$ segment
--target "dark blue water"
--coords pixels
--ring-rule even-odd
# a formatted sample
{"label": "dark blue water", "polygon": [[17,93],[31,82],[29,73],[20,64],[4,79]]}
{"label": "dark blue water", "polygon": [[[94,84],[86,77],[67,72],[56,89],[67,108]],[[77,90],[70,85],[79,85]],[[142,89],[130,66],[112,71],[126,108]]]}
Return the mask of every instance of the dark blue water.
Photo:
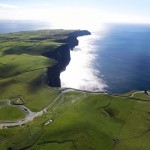
{"label": "dark blue water", "polygon": [[150,25],[109,25],[111,26],[107,26],[105,33],[100,32],[99,34],[103,34],[103,38],[96,40],[94,44],[97,45],[97,52],[98,56],[96,59],[96,68],[104,75],[103,78],[107,85],[107,91],[113,93],[121,93],[136,89],[137,90],[141,90],[150,89]]}
{"label": "dark blue water", "polygon": [[[95,88],[103,91],[104,90],[108,92],[115,93],[122,93],[127,92],[131,90],[141,90],[150,89],[150,25],[130,25],[124,24],[112,25],[112,24],[106,26],[105,30],[92,33],[101,37],[99,38],[92,39],[94,36],[89,39],[93,42],[90,42],[91,46],[87,45],[89,47],[83,46],[86,42],[78,48],[77,53],[72,53],[72,56],[77,54],[77,57],[82,56],[80,61],[77,65],[82,65],[76,69],[80,68],[80,71],[75,72],[81,72],[77,80],[74,77],[72,84],[69,83],[69,87],[74,87],[75,83],[81,83],[80,78],[86,85],[81,85],[78,87],[87,87],[87,82],[90,80],[89,84]],[[51,28],[50,24],[45,22],[25,21],[0,21],[0,33],[5,33],[30,30],[45,29]],[[84,51],[88,48],[88,52],[83,53],[79,48],[83,48]],[[71,70],[65,77],[65,78],[69,79]],[[83,61],[82,58],[85,59],[86,57],[90,57],[87,60]],[[87,63],[87,65],[83,65],[81,62]],[[86,78],[82,77],[83,73]],[[99,82],[98,86],[95,84]],[[93,53],[91,52],[93,47]],[[95,57],[91,57],[92,54]],[[85,75],[83,72],[85,69]],[[76,64],[76,59],[74,63]],[[89,73],[89,78],[87,77]]]}

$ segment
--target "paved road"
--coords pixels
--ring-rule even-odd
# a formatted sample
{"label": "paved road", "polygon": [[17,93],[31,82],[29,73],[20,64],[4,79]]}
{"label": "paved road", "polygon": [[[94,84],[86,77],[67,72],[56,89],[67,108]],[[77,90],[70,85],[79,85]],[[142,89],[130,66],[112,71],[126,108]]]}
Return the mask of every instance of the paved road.
{"label": "paved road", "polygon": [[[23,119],[15,121],[11,122],[13,121],[0,121],[0,127],[1,129],[7,127],[12,127],[25,125],[27,123],[31,121],[36,117],[40,116],[44,113],[47,112],[47,111],[51,105],[52,106],[61,96],[62,98],[62,100],[54,107],[53,111],[61,104],[63,103],[64,97],[64,93],[70,92],[73,91],[79,91],[83,93],[84,95],[82,99],[84,99],[86,95],[86,92],[84,91],[68,88],[63,88],[65,89],[62,89],[61,93],[54,99],[53,99],[49,105],[42,110],[38,112],[33,112],[23,105],[14,105],[9,102],[12,100],[4,99],[6,100],[1,100],[1,102],[6,102],[6,104],[4,104],[4,106],[9,105],[14,106],[22,110],[26,115],[27,116]],[[144,93],[144,91],[137,91],[133,93],[130,97],[132,97],[135,95],[133,94],[140,93]],[[100,93],[103,94],[109,94],[107,93]]]}
{"label": "paved road", "polygon": [[9,102],[12,100],[5,99],[7,100],[2,100],[2,101],[7,103],[7,105],[15,106],[16,107],[22,110],[26,115],[27,116],[23,119],[15,121],[11,122],[13,121],[8,122],[10,121],[3,122],[5,121],[0,121],[0,127],[1,129],[6,127],[21,126],[31,121],[36,117],[40,116],[41,115],[42,115],[45,111],[46,113],[50,106],[51,106],[62,96],[63,98],[63,94],[71,91],[75,91],[71,89],[72,90],[66,89],[68,90],[63,90],[48,106],[42,110],[38,112],[33,112],[23,105],[14,105]]}
{"label": "paved road", "polygon": [[133,93],[130,97],[134,97],[135,94],[140,93],[144,93],[144,91],[137,91]]}

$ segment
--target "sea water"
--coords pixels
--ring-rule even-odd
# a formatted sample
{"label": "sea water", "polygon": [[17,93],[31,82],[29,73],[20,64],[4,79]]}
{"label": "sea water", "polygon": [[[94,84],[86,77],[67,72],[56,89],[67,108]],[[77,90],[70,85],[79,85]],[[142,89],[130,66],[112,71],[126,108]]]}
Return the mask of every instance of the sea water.
{"label": "sea water", "polygon": [[[127,92],[131,90],[141,90],[150,89],[150,25],[130,24],[105,24],[104,27],[92,32],[92,35],[80,37],[78,38],[79,42],[79,46],[75,47],[73,51],[71,51],[71,60],[65,71],[61,73],[61,81],[62,87],[68,87],[80,89],[84,90],[97,91],[104,91],[112,93],[122,93]],[[7,33],[11,32],[31,30],[44,29],[49,29],[54,28],[50,24],[45,22],[27,21],[0,21],[0,33]]]}
{"label": "sea water", "polygon": [[92,36],[84,37],[79,38],[79,46],[74,49],[71,53],[72,60],[71,61],[65,72],[61,74],[62,86],[76,88],[85,90],[100,91],[106,91],[112,93],[122,93],[127,92],[131,90],[141,90],[150,89],[150,25],[112,24],[110,24],[105,26],[104,30],[92,32]]}

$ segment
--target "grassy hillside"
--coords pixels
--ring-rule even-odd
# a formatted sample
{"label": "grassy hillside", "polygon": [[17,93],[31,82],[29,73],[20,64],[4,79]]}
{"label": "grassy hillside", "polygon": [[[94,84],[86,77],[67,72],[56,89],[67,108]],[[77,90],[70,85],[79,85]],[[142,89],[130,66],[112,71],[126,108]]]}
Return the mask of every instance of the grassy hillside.
{"label": "grassy hillside", "polygon": [[[4,128],[0,130],[0,150],[150,150],[150,145],[149,141],[150,137],[150,94],[140,91],[132,91],[128,93],[120,95],[116,95],[104,93],[94,93],[69,89],[62,90],[57,88],[52,88],[45,85],[45,76],[48,67],[54,66],[58,61],[42,56],[42,52],[53,51],[63,43],[56,43],[57,40],[65,38],[73,31],[57,30],[45,30],[41,31],[24,32],[0,35],[0,115],[0,128],[6,123],[17,123],[21,126],[10,126],[10,128]],[[28,119],[33,115],[37,115],[30,122],[25,118],[29,115]],[[26,123],[20,124],[26,119]]]}
{"label": "grassy hillside", "polygon": [[22,112],[18,109],[14,107],[6,106],[0,109],[0,120],[4,120],[2,121],[7,120],[5,121],[10,120],[16,120],[22,118],[26,117],[25,116],[23,112]]}
{"label": "grassy hillside", "polygon": [[[109,150],[113,149],[118,150],[129,150],[127,149],[135,150],[139,149],[146,150],[150,149],[149,139],[150,133],[150,115],[149,111],[150,109],[150,105],[149,100],[138,99],[138,100],[134,97],[126,97],[116,96],[105,94],[96,94],[79,92],[73,91],[75,92],[70,92],[64,93],[57,103],[50,108],[48,112],[37,118],[33,121],[24,126],[17,128],[6,129],[0,130],[0,149],[6,149],[11,147],[13,149],[40,149],[38,150],[58,149],[73,150],[71,149],[87,150],[96,149]],[[46,124],[51,118],[53,122]]]}
{"label": "grassy hillside", "polygon": [[29,107],[33,111],[39,111],[46,107],[54,97],[56,97],[59,92],[60,91],[48,89],[44,86],[42,86],[45,82],[44,76],[46,72],[48,67],[54,66],[57,62],[56,60],[52,59],[42,56],[42,54],[48,51],[54,51],[58,47],[64,43],[59,43],[54,41],[65,38],[73,31],[57,30],[40,30],[38,31],[22,32],[6,34],[1,34],[0,37],[0,101],[6,99],[21,98],[25,102],[25,106]]}

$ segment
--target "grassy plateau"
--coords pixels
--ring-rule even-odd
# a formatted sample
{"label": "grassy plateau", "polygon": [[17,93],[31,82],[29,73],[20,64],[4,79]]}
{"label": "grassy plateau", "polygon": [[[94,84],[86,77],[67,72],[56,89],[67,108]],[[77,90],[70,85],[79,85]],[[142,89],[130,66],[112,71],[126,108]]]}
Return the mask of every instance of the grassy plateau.
{"label": "grassy plateau", "polygon": [[[64,90],[57,88],[48,87],[43,79],[48,68],[52,67],[57,64],[57,60],[46,57],[42,55],[44,52],[53,51],[64,43],[55,42],[61,39],[65,39],[74,31],[58,30],[43,30],[39,31],[35,31],[3,34],[0,35],[0,128],[0,150],[150,150],[150,95],[144,91],[134,91],[124,94],[116,95],[105,93],[95,93],[70,89],[71,90]],[[2,127],[6,123],[18,122],[26,119],[30,112],[25,109],[27,108],[33,113],[37,113],[43,111],[42,115],[34,117],[32,121],[28,121],[22,126]],[[24,106],[23,111],[19,108]]]}

